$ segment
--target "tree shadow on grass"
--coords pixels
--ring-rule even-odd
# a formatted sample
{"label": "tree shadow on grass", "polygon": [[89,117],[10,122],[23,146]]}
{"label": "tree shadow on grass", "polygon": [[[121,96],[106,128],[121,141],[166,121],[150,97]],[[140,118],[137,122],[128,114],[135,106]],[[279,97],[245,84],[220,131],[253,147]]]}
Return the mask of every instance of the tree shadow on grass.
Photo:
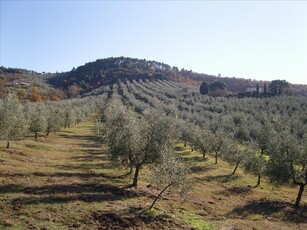
{"label": "tree shadow on grass", "polygon": [[224,175],[217,175],[211,176],[207,176],[202,180],[209,181],[207,182],[215,181],[223,183],[225,183],[229,182],[234,181],[240,178],[240,176],[234,175],[231,176],[228,174]]}
{"label": "tree shadow on grass", "polygon": [[227,188],[224,190],[218,193],[219,194],[227,196],[232,195],[244,195],[248,194],[252,192],[252,187],[250,186],[241,186],[243,187],[236,186],[232,186],[234,187]]}
{"label": "tree shadow on grass", "polygon": [[[97,153],[97,154],[88,155],[82,156],[75,156],[70,158],[77,161],[83,162],[87,161],[87,162],[104,161],[106,161],[110,159],[108,156],[104,155],[98,154],[98,150]],[[94,150],[93,152],[95,152]]]}
{"label": "tree shadow on grass", "polygon": [[100,139],[97,136],[93,135],[72,135],[58,134],[58,136],[68,139],[82,140],[91,141],[97,141]]}
{"label": "tree shadow on grass", "polygon": [[196,173],[207,172],[214,169],[213,167],[205,166],[191,166],[190,169],[192,172],[192,173]]}
{"label": "tree shadow on grass", "polygon": [[100,143],[97,141],[96,141],[92,143],[81,143],[77,145],[80,146],[84,148],[98,148],[102,146],[102,143]]}
{"label": "tree shadow on grass", "polygon": [[[73,132],[66,129],[62,129],[61,132],[62,133],[73,133]],[[60,134],[58,135],[62,135],[64,134]]]}
{"label": "tree shadow on grass", "polygon": [[107,151],[108,150],[100,149],[86,149],[88,150],[83,150],[86,154],[94,156],[103,156],[108,157],[109,155]]}
{"label": "tree shadow on grass", "polygon": [[[173,149],[176,151],[178,151],[183,152],[185,149],[185,147],[177,146]],[[187,152],[186,150],[185,152]]]}
{"label": "tree shadow on grass", "polygon": [[90,163],[73,164],[65,165],[58,165],[52,166],[62,170],[87,170],[104,169],[108,169],[112,168],[112,163],[108,162],[104,162],[106,163],[94,163],[96,164]]}
{"label": "tree shadow on grass", "polygon": [[[102,173],[80,173],[76,172],[76,173],[65,172],[51,173],[47,173],[35,172],[31,174],[35,176],[48,177],[71,177],[90,178],[101,178],[118,179],[125,178],[130,175],[131,175],[131,172],[128,172],[123,174],[117,175],[113,175]],[[24,176],[26,176],[25,174]]]}
{"label": "tree shadow on grass", "polygon": [[[89,172],[89,173],[69,172],[62,172],[50,173],[36,172],[24,174],[18,173],[0,173],[0,176],[8,178],[8,177],[12,177],[14,178],[19,177],[23,177],[27,178],[32,176],[41,177],[48,177],[53,178],[60,177],[64,177],[71,178],[69,177],[89,178],[103,178],[116,179],[120,179],[125,178],[131,175],[132,171],[128,171],[128,172],[118,175],[102,173],[93,173]],[[6,188],[14,187],[19,188],[23,186],[16,184],[11,184],[9,185],[0,185],[0,193],[6,193],[4,192],[9,191],[12,189],[8,189]]]}
{"label": "tree shadow on grass", "polygon": [[179,157],[180,160],[186,162],[202,162],[205,160],[201,157],[195,156],[197,157]]}
{"label": "tree shadow on grass", "polygon": [[21,193],[23,190],[24,188],[25,187],[19,184],[9,184],[7,185],[1,185],[0,188],[0,194],[13,193]]}
{"label": "tree shadow on grass", "polygon": [[51,194],[76,193],[80,193],[91,192],[89,193],[98,192],[106,192],[110,191],[114,192],[123,190],[122,188],[107,184],[102,184],[76,183],[74,184],[66,185],[60,184],[40,186],[25,186],[17,184],[12,184],[1,186],[0,187],[0,192],[3,193],[21,193],[25,194],[42,195]]}
{"label": "tree shadow on grass", "polygon": [[[69,185],[55,185],[37,186],[20,188],[16,191],[29,196],[25,197],[17,198],[12,200],[12,203],[24,204],[53,203],[65,203],[80,200],[78,201],[91,202],[110,201],[121,200],[130,198],[138,196],[139,194],[133,191],[125,189],[108,184],[73,184]],[[6,187],[11,191],[9,192],[14,192],[15,187]]]}
{"label": "tree shadow on grass", "polygon": [[252,201],[243,206],[237,207],[231,211],[228,215],[232,216],[236,216],[247,217],[248,215],[252,215],[256,214],[271,218],[278,219],[285,221],[299,223],[307,223],[307,206],[303,205],[299,210],[294,209],[292,204],[288,202],[277,201],[277,200],[260,199],[258,200]]}
{"label": "tree shadow on grass", "polygon": [[74,156],[70,158],[73,159],[79,160],[84,162],[86,160],[92,161],[93,160],[110,160],[110,156],[107,151],[108,150],[100,149],[85,149],[87,150],[82,149],[80,150],[86,154],[84,155],[78,156]]}

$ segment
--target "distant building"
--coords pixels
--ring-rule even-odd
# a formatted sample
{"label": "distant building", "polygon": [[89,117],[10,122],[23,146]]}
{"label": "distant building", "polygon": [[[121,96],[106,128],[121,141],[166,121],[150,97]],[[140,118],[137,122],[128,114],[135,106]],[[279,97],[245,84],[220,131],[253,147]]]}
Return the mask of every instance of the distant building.
{"label": "distant building", "polygon": [[[256,93],[257,91],[257,87],[256,87],[250,86],[252,87],[248,87],[245,89],[245,93],[254,93],[255,92]],[[258,90],[259,88],[259,93],[263,93],[264,91],[263,87],[259,87]]]}
{"label": "distant building", "polygon": [[22,82],[24,81],[20,82],[21,87],[22,86],[29,87],[30,85],[30,83],[26,82]]}
{"label": "distant building", "polygon": [[31,86],[32,85],[28,82],[17,80],[15,80],[10,82],[9,81],[8,86],[13,86],[17,87],[15,86],[21,87],[25,87],[27,88]]}

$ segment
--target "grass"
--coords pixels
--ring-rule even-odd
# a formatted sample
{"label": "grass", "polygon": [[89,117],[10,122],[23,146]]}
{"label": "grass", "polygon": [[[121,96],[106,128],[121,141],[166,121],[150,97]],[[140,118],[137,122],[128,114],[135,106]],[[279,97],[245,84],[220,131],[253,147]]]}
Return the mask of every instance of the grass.
{"label": "grass", "polygon": [[138,188],[124,188],[131,183],[132,175],[127,175],[128,169],[117,167],[110,163],[105,146],[95,137],[92,121],[86,121],[74,127],[46,137],[42,136],[36,141],[31,137],[25,140],[11,143],[11,149],[7,150],[4,142],[0,142],[0,229],[96,229],[101,228],[110,229],[114,228],[165,229],[265,229],[303,229],[307,227],[306,215],[306,192],[303,197],[304,208],[298,211],[293,210],[292,205],[297,193],[297,187],[285,187],[275,188],[264,180],[258,188],[251,187],[258,181],[256,177],[245,173],[239,168],[234,177],[227,176],[233,171],[233,166],[220,159],[218,165],[214,165],[214,158],[209,154],[206,159],[202,159],[202,154],[196,151],[191,152],[190,146],[184,147],[182,143],[177,143],[176,150],[179,158],[188,163],[192,169],[193,188],[186,200],[182,200],[178,194],[167,191],[157,203],[154,209],[150,211],[146,210],[160,191],[148,186],[149,179],[148,169],[142,169],[140,176],[140,182]]}
{"label": "grass", "polygon": [[212,227],[208,222],[204,220],[199,216],[193,212],[189,211],[185,211],[181,210],[179,214],[179,219],[183,220],[183,222],[187,223],[189,226],[195,229],[204,230],[211,230],[212,228]]}
{"label": "grass", "polygon": [[3,159],[8,158],[9,154],[5,152],[1,151],[0,152],[0,160]]}

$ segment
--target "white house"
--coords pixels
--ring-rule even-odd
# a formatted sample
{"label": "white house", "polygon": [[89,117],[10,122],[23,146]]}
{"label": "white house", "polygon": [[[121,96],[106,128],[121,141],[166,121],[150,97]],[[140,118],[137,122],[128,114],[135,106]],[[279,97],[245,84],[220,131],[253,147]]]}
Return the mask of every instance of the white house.
{"label": "white house", "polygon": [[[248,87],[245,89],[245,93],[250,93],[257,92],[257,87],[256,87],[250,86],[252,87]],[[261,87],[259,87],[259,93],[263,93],[264,91],[265,90]]]}

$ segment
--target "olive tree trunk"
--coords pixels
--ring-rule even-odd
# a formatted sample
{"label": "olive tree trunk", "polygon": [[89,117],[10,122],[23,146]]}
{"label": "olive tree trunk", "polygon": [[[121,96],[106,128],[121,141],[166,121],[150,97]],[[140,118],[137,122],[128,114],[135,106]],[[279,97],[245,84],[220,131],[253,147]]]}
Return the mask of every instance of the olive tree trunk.
{"label": "olive tree trunk", "polygon": [[215,152],[215,164],[218,164],[218,152]]}
{"label": "olive tree trunk", "polygon": [[149,208],[150,211],[154,206],[156,202],[160,197],[172,184],[173,183],[171,183],[167,185],[158,195],[154,200],[153,202]]}
{"label": "olive tree trunk", "polygon": [[300,203],[304,189],[304,188],[306,184],[301,183],[299,186],[299,190],[294,206],[295,209],[299,209],[300,207]]}
{"label": "olive tree trunk", "polygon": [[229,176],[233,176],[235,173],[238,167],[240,162],[237,162],[235,167],[233,171]]}
{"label": "olive tree trunk", "polygon": [[137,165],[135,168],[135,171],[132,185],[130,186],[132,187],[136,187],[138,184],[138,178],[141,167],[141,165]]}
{"label": "olive tree trunk", "polygon": [[203,150],[203,158],[207,157],[206,156],[206,150]]}
{"label": "olive tree trunk", "polygon": [[259,172],[258,176],[257,183],[254,187],[258,187],[260,184],[261,178],[261,174]]}

